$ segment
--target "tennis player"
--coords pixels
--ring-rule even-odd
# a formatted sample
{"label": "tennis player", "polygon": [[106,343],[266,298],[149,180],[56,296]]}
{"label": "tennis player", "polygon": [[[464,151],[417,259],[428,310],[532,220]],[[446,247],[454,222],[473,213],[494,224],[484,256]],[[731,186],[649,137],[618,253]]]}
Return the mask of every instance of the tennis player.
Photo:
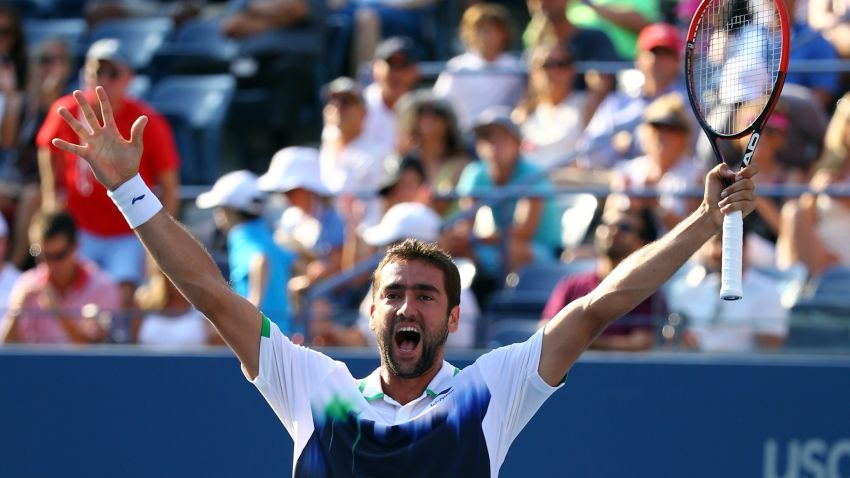
{"label": "tennis player", "polygon": [[[63,108],[58,112],[80,137],[79,145],[55,139],[53,145],[84,158],[166,275],[198,310],[207,316],[239,358],[246,376],[259,389],[295,441],[293,477],[383,476],[496,477],[513,440],[545,400],[564,383],[568,370],[588,345],[607,325],[650,295],[708,239],[720,231],[723,213],[736,209],[748,213],[754,209],[753,166],[736,174],[721,165],[708,173],[702,206],[664,237],[640,250],[621,263],[590,295],[571,303],[526,342],[492,350],[461,371],[443,360],[445,339],[458,325],[460,279],[450,257],[432,244],[409,240],[390,249],[374,273],[371,325],[378,339],[381,366],[365,379],[355,380],[343,364],[313,350],[294,345],[248,301],[233,292],[201,245],[167,213],[137,174],[147,118],[141,116],[133,125],[129,142],[118,134],[105,90],[97,88],[102,122],[79,91],[74,93],[84,115],[78,119]],[[736,180],[724,191],[723,178]]]}

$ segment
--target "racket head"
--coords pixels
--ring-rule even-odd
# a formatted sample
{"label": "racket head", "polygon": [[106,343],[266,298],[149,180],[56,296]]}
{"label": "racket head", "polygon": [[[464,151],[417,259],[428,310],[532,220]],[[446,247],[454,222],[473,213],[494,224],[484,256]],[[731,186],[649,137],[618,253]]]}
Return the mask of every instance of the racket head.
{"label": "racket head", "polygon": [[760,132],[778,99],[786,76],[790,46],[790,24],[783,0],[702,0],[693,16],[686,38],[685,65],[686,84],[690,103],[699,122],[714,146],[716,138],[736,139],[752,132]]}

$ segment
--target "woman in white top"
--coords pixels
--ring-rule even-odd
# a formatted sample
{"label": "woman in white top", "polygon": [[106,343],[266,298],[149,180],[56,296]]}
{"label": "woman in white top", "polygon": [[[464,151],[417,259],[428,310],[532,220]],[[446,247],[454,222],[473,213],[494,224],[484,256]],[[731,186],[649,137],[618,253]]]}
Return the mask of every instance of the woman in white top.
{"label": "woman in white top", "polygon": [[460,28],[460,35],[467,51],[449,60],[445,70],[439,75],[433,90],[436,95],[447,98],[455,108],[462,130],[468,130],[482,111],[494,106],[502,106],[513,108],[522,96],[525,85],[525,67],[518,57],[507,52],[512,37],[513,25],[508,11],[501,5],[480,2],[469,7],[462,16]]}
{"label": "woman in white top", "polygon": [[[783,207],[777,249],[777,265],[782,268],[798,263],[805,265],[813,278],[831,266],[850,266],[850,242],[846,239],[850,228],[850,197],[841,197],[820,193],[816,194],[804,194],[799,200],[787,202]],[[824,138],[824,152],[819,162],[814,165],[810,187],[815,190],[822,190],[828,187],[850,189],[850,92],[839,101]]]}
{"label": "woman in white top", "polygon": [[576,143],[589,120],[587,93],[573,90],[576,74],[575,57],[570,47],[564,44],[551,44],[536,47],[531,52],[529,62],[529,81],[527,98],[514,110],[514,119],[520,124],[523,135],[523,154],[529,160],[544,169],[550,168],[560,161],[575,148]]}
{"label": "woman in white top", "polygon": [[138,335],[138,343],[148,345],[175,346],[193,346],[213,344],[224,344],[207,319],[192,306],[165,276],[152,260],[148,260],[149,279],[147,283],[136,291],[136,302],[143,315]]}

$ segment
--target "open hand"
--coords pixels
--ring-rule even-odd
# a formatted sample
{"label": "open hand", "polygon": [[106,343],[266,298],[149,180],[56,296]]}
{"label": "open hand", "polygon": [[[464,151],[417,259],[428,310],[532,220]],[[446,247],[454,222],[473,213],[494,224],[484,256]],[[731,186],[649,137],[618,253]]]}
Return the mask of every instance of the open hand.
{"label": "open hand", "polygon": [[98,85],[96,93],[103,120],[102,126],[82,92],[78,90],[74,91],[73,95],[79,106],[83,116],[83,124],[64,107],[57,111],[79,137],[81,144],[73,144],[58,138],[52,139],[52,144],[59,149],[75,154],[87,161],[98,181],[109,190],[113,190],[137,174],[143,149],[143,130],[149,118],[141,115],[132,125],[129,141],[123,138],[117,128],[109,100],[104,89]]}

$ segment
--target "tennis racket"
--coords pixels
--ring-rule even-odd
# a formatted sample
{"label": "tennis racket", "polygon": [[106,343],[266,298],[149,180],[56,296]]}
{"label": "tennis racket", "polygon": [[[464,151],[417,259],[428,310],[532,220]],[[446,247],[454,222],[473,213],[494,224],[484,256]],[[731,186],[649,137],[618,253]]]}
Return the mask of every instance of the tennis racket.
{"label": "tennis racket", "polygon": [[[693,110],[712,147],[718,162],[724,161],[717,144],[718,138],[735,139],[751,134],[742,156],[725,161],[734,169],[748,166],[757,147],[762,129],[778,99],[786,76],[790,44],[789,21],[783,0],[703,0],[695,12],[687,34],[685,58],[685,70],[688,95]],[[726,300],[736,300],[743,297],[742,278],[742,265],[743,219],[740,210],[724,216],[720,297]]]}

